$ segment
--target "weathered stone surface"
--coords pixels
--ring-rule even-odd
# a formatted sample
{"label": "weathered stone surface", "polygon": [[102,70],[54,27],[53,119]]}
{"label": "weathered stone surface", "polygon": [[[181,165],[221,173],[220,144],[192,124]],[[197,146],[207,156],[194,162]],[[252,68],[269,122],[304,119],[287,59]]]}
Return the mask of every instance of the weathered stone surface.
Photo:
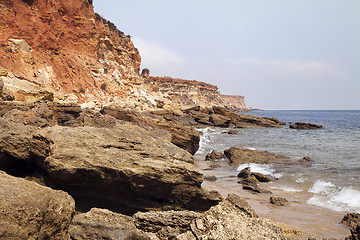
{"label": "weathered stone surface", "polygon": [[[2,79],[0,77],[0,101],[10,101],[14,100],[15,97],[13,96],[12,92],[7,89],[4,85],[4,83]],[[1,75],[2,73],[4,77],[5,73],[7,76],[7,71],[0,69],[0,76],[3,76]]]}
{"label": "weathered stone surface", "polygon": [[105,209],[92,208],[89,212],[76,215],[73,219],[69,227],[69,233],[72,240],[104,239],[111,240],[117,240],[121,239],[128,240],[146,240],[150,238],[143,234],[139,232],[136,228],[132,218],[121,214],[115,213]]}
{"label": "weathered stone surface", "polygon": [[163,239],[170,239],[191,230],[190,223],[196,218],[200,217],[202,215],[196,212],[190,211],[165,211],[163,212],[148,212],[144,213],[140,212],[135,214],[133,217],[137,228],[145,232],[155,233],[158,238]]}
{"label": "weathered stone surface", "polygon": [[238,239],[286,239],[279,228],[274,225],[268,220],[258,218],[247,204],[244,200],[235,195],[230,195],[227,199],[204,213],[201,217],[194,220],[191,225],[191,229],[197,240],[198,239],[215,239],[219,240]]}
{"label": "weathered stone surface", "polygon": [[238,135],[239,133],[239,131],[237,130],[229,130],[227,133],[231,135]]}
{"label": "weathered stone surface", "polygon": [[60,191],[56,191],[33,182],[10,176],[5,173],[0,171],[0,238],[3,239],[70,239],[67,230],[75,210],[75,202],[67,193]]}
{"label": "weathered stone surface", "polygon": [[252,175],[260,182],[271,182],[271,178],[268,177],[260,173],[253,172]]}
{"label": "weathered stone surface", "polygon": [[360,240],[360,225],[355,225],[357,226],[352,227],[350,231],[351,231],[351,235],[345,238],[345,240]]}
{"label": "weathered stone surface", "polygon": [[294,129],[306,130],[311,129],[318,129],[323,127],[324,126],[320,125],[309,123],[295,122],[297,123],[291,124],[290,124],[289,128]]}
{"label": "weathered stone surface", "polygon": [[242,178],[247,178],[251,176],[251,174],[250,167],[245,167],[247,168],[242,169],[237,176],[237,177]]}
{"label": "weathered stone surface", "polygon": [[214,126],[221,127],[228,127],[231,121],[232,120],[228,117],[217,114],[211,114],[209,120],[210,122],[214,124]]}
{"label": "weathered stone surface", "polygon": [[119,120],[129,121],[137,124],[144,128],[151,127],[162,129],[168,131],[171,135],[171,142],[177,146],[186,150],[192,154],[196,152],[199,146],[199,133],[188,127],[182,126],[178,124],[174,123],[170,123],[135,112],[124,109],[118,108],[108,107],[104,107],[101,112],[106,115],[110,115],[114,117]]}
{"label": "weathered stone surface", "polygon": [[270,199],[270,203],[271,203],[277,206],[285,206],[290,204],[287,199],[280,197],[275,197],[271,196]]}
{"label": "weathered stone surface", "polygon": [[187,152],[166,141],[152,137],[148,132],[141,128],[125,122],[111,129],[105,128],[81,127],[74,128],[58,126],[42,129],[40,135],[53,143],[51,154],[45,159],[35,161],[42,169],[48,173],[50,182],[57,187],[69,191],[76,199],[79,204],[109,208],[118,211],[127,211],[131,212],[141,209],[161,208],[167,206],[173,207],[178,206],[190,209],[205,210],[219,201],[221,196],[212,192],[208,193],[200,187],[204,177],[199,170],[193,166],[192,156]]}
{"label": "weathered stone surface", "polygon": [[343,218],[341,222],[351,227],[353,227],[357,225],[360,225],[360,214],[358,213],[350,213],[346,214]]}
{"label": "weathered stone surface", "polygon": [[[263,193],[270,194],[271,192],[271,191],[264,189],[260,188],[256,183],[249,182],[245,182],[244,180],[239,182],[240,183],[243,185],[243,189],[252,191],[256,193]],[[245,180],[247,180],[246,178]]]}
{"label": "weathered stone surface", "polygon": [[227,157],[222,153],[215,150],[211,151],[213,152],[207,154],[205,160],[208,161],[213,161],[225,158]]}
{"label": "weathered stone surface", "polygon": [[232,164],[251,163],[257,163],[264,164],[275,163],[283,161],[288,159],[287,157],[268,152],[266,151],[252,150],[244,148],[243,148],[232,147],[224,151],[224,153],[230,160]]}

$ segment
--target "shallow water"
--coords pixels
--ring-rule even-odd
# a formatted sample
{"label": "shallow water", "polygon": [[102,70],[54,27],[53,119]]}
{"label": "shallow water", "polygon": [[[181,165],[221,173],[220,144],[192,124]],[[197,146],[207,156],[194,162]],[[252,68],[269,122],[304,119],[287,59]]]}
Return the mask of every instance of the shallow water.
{"label": "shallow water", "polygon": [[[291,129],[287,126],[280,128],[252,129],[239,129],[239,135],[221,134],[227,130],[206,128],[201,130],[203,133],[199,150],[195,156],[199,163],[204,160],[206,154],[214,149],[220,152],[231,147],[246,147],[252,149],[268,151],[298,159],[308,156],[314,160],[310,168],[300,167],[284,167],[250,164],[251,170],[278,177],[277,181],[265,184],[266,188],[293,196],[297,195],[306,206],[312,206],[316,209],[322,209],[330,215],[331,211],[340,219],[331,221],[340,222],[344,212],[360,212],[360,111],[257,111],[250,114],[255,116],[274,117],[286,122],[307,122],[324,125],[322,129],[310,130],[297,130]],[[222,189],[238,189],[236,178],[234,179],[238,172],[247,165],[233,167],[224,165],[217,170],[205,169],[204,174],[212,174],[219,178],[216,183],[204,183],[213,186],[220,184]]]}

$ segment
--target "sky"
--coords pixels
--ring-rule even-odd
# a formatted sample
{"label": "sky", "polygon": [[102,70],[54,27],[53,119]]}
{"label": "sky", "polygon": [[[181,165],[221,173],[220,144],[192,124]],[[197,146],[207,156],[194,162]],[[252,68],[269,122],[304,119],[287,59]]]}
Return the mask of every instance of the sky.
{"label": "sky", "polygon": [[255,108],[284,110],[288,109],[321,110],[360,110],[360,0],[354,0],[180,0],[95,0],[93,4],[97,13],[114,23],[118,29],[131,36],[135,46],[139,49],[142,60],[141,68],[149,68],[151,76],[167,76],[178,78],[203,81],[217,86],[222,94],[235,95],[243,95],[248,106]]}

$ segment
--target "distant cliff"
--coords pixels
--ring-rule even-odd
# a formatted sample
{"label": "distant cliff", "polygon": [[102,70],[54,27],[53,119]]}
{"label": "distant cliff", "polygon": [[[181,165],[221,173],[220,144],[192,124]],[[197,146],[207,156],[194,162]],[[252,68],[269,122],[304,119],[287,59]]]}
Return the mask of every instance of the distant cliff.
{"label": "distant cliff", "polygon": [[177,79],[169,77],[153,77],[149,76],[151,77],[146,78],[145,83],[152,86],[153,91],[161,93],[165,98],[171,100],[172,103],[181,106],[193,106],[198,105],[202,107],[223,106],[230,108],[236,108],[244,110],[250,109],[246,105],[243,96],[235,96],[221,95],[219,91],[217,86],[213,85],[203,82],[193,80],[189,80]]}
{"label": "distant cliff", "polygon": [[131,37],[118,30],[114,24],[95,13],[91,0],[74,0],[70,1],[50,0],[44,1],[0,0],[0,82],[4,90],[3,99],[14,99],[20,101],[31,101],[42,99],[63,102],[76,102],[82,104],[99,105],[116,104],[141,110],[156,108],[161,103],[175,107],[185,107],[190,105],[213,106],[234,106],[243,109],[247,107],[239,101],[230,101],[221,97],[217,87],[203,82],[192,81],[169,78],[160,78],[145,76],[139,74],[141,59],[139,51],[134,47]]}

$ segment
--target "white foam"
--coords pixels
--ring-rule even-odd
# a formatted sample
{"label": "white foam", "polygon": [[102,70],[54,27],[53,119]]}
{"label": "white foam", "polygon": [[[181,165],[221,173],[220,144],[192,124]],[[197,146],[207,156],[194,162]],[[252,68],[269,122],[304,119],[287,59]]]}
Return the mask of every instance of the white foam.
{"label": "white foam", "polygon": [[337,211],[344,211],[355,212],[360,213],[360,190],[350,187],[337,188],[335,185],[330,182],[326,182],[322,180],[319,180],[314,183],[313,187],[308,191],[314,193],[314,196],[309,199],[307,203],[323,207]]}
{"label": "white foam", "polygon": [[281,174],[277,173],[274,172],[276,171],[269,166],[270,165],[260,164],[253,163],[249,163],[247,164],[242,164],[238,166],[237,171],[240,171],[247,167],[248,167],[252,168],[249,170],[252,172],[260,173],[265,175],[269,175],[277,178],[281,177]]}
{"label": "white foam", "polygon": [[281,190],[287,192],[302,192],[302,190],[290,187],[282,186],[273,186],[269,188],[274,189],[276,189]]}
{"label": "white foam", "polygon": [[306,179],[302,177],[298,177],[300,178],[296,179],[296,183],[303,183]]}
{"label": "white foam", "polygon": [[211,128],[207,127],[208,128],[200,129],[195,129],[203,134],[200,135],[199,147],[196,153],[194,154],[202,154],[206,153],[206,146],[210,141],[210,133],[212,130]]}
{"label": "white foam", "polygon": [[258,150],[256,148],[250,147],[245,147],[246,149],[253,150]]}

